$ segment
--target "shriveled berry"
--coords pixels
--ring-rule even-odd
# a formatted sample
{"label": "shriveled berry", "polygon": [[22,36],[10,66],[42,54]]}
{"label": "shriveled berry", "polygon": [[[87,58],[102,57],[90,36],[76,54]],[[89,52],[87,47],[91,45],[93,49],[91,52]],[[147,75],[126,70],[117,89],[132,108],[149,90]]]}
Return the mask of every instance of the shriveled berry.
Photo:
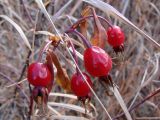
{"label": "shriveled berry", "polygon": [[45,87],[49,85],[49,83],[50,85],[52,80],[51,73],[48,68],[46,64],[38,62],[34,62],[36,63],[31,63],[33,64],[29,65],[28,70],[28,74],[27,76],[29,83],[35,86],[40,86]]}
{"label": "shriveled berry", "polygon": [[[85,81],[81,75],[82,74],[76,73],[72,76],[71,83],[71,88],[75,95],[77,95],[79,97],[85,97],[89,95],[91,91],[90,90],[90,89]],[[92,88],[92,82],[89,76],[85,73],[83,73],[84,76]]]}
{"label": "shriveled berry", "polygon": [[113,48],[118,47],[118,46],[123,45],[125,37],[123,32],[119,26],[112,26],[114,27],[109,27],[107,32],[108,38],[108,42]]}
{"label": "shriveled berry", "polygon": [[112,61],[109,55],[102,49],[96,46],[92,46],[92,47],[86,49],[84,53],[84,64],[85,68],[88,72],[90,74],[95,77],[105,76],[108,75],[108,74],[112,67]]}

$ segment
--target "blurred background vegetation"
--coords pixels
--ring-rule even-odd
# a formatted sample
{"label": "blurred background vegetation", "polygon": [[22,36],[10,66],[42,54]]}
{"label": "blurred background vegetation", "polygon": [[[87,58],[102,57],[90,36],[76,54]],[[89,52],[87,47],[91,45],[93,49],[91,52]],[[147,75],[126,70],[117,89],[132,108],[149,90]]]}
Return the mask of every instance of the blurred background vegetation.
{"label": "blurred background vegetation", "polygon": [[[112,49],[107,44],[106,51],[112,56],[114,65],[111,74],[113,80],[117,85],[122,96],[127,106],[129,109],[131,105],[139,102],[156,89],[160,87],[160,75],[159,66],[160,48],[155,46],[153,43],[145,39],[142,35],[138,33],[131,27],[113,16],[103,12],[96,8],[96,13],[111,20],[113,24],[116,24],[122,27],[126,37],[125,46],[125,50],[123,54],[124,59],[122,61],[120,57],[113,53]],[[20,89],[12,83],[19,82],[18,80],[22,72],[29,51],[17,30],[8,22],[3,19],[0,19],[0,120],[22,120],[27,119],[29,109],[27,100],[23,93],[24,92],[29,97],[28,83],[25,81],[20,84]],[[31,44],[35,39],[34,52],[34,58],[36,59],[39,51],[44,42],[49,37],[44,35],[37,35],[35,31],[47,31],[55,33],[50,23],[39,9],[34,0],[0,0],[0,13],[9,17],[21,27]],[[115,8],[127,18],[135,25],[146,33],[159,43],[160,43],[160,0],[102,0]],[[81,12],[88,4],[80,0],[43,0],[44,3],[48,12],[51,16],[58,30],[63,33],[64,29],[65,30],[81,16]],[[133,119],[140,120],[154,120],[152,119],[160,120],[160,94],[157,94],[140,106],[134,109],[131,113]],[[114,96],[107,96],[105,88],[101,86],[97,79],[94,79],[94,90],[112,117],[116,116],[123,111],[122,110],[119,104],[116,100]],[[94,119],[102,120],[106,120],[106,114],[93,96],[92,101],[99,115]],[[63,115],[84,116],[84,115],[69,109],[65,109],[60,107],[52,107]],[[59,97],[52,97],[48,100],[51,101],[69,104],[79,104],[76,100]],[[53,90],[53,92],[66,93],[55,83]],[[62,60],[63,67],[70,68],[64,64],[63,57],[57,52],[58,56]],[[43,116],[44,119],[54,119],[51,116],[47,117]],[[83,52],[83,48],[77,48],[78,52]],[[90,34],[93,32],[91,26],[88,30]],[[38,114],[34,119],[42,119]],[[83,64],[79,64],[80,68],[83,69]],[[126,120],[124,116],[118,119]],[[26,72],[25,74],[22,80],[26,79]],[[65,55],[65,52],[60,51]],[[33,61],[30,58],[30,63]]]}

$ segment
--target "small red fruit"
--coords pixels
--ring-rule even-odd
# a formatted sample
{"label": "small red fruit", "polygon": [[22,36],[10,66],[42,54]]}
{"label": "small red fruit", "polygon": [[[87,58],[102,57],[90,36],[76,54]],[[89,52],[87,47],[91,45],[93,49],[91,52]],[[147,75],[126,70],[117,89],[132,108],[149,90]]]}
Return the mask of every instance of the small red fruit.
{"label": "small red fruit", "polygon": [[113,47],[117,47],[123,45],[125,37],[123,32],[119,26],[112,26],[114,27],[109,27],[108,32],[107,30],[108,39],[108,43]]}
{"label": "small red fruit", "polygon": [[33,64],[29,65],[28,70],[28,74],[27,76],[29,83],[35,86],[39,86],[46,87],[50,84],[51,84],[52,80],[51,73],[48,68],[46,64],[38,62],[34,62],[36,63],[31,63]]}
{"label": "small red fruit", "polygon": [[[82,74],[76,73],[72,76],[71,83],[71,88],[75,95],[77,95],[79,97],[87,97],[90,93],[91,92],[90,89],[85,81],[81,75]],[[92,88],[92,82],[89,76],[85,73],[83,73],[84,76]]]}
{"label": "small red fruit", "polygon": [[92,46],[92,47],[86,49],[84,53],[84,64],[85,68],[88,72],[90,74],[95,77],[105,76],[108,75],[108,74],[112,67],[112,61],[109,55],[102,49],[96,46]]}

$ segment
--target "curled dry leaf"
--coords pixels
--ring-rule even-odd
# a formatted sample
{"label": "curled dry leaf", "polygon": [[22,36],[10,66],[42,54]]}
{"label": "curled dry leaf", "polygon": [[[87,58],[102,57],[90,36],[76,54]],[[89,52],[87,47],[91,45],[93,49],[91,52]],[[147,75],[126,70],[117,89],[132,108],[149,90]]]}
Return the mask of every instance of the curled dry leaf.
{"label": "curled dry leaf", "polygon": [[70,81],[69,77],[65,69],[63,69],[60,63],[58,58],[54,52],[52,51],[48,51],[49,55],[50,54],[52,62],[53,62],[57,69],[56,81],[59,86],[60,86],[65,90],[69,92],[71,92]]}
{"label": "curled dry leaf", "polygon": [[52,61],[51,55],[48,53],[47,52],[46,63],[47,66],[51,72],[52,78],[51,85],[50,83],[47,87],[49,94],[51,91],[53,86],[54,78],[54,71]]}
{"label": "curled dry leaf", "polygon": [[94,9],[92,7],[92,10],[94,18],[95,25],[94,26],[94,31],[93,35],[91,39],[91,41],[93,45],[98,46],[102,48],[106,47],[105,46],[105,44],[107,40],[107,36],[105,28],[103,27],[98,18],[96,14]]}
{"label": "curled dry leaf", "polygon": [[[83,20],[80,24],[80,29],[83,36],[87,38],[87,29],[88,25],[87,20]],[[90,14],[90,6],[88,6],[82,11],[81,16],[84,17],[91,15]]]}

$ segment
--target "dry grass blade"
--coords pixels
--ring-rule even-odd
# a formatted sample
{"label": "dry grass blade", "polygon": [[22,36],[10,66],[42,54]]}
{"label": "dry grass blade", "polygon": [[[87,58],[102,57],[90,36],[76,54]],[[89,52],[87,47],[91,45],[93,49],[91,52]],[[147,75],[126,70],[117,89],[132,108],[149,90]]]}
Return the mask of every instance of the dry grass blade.
{"label": "dry grass blade", "polygon": [[114,95],[119,103],[124,112],[126,116],[127,120],[132,120],[131,116],[122,98],[122,97],[119,92],[117,88],[115,86],[112,91],[113,91]]}
{"label": "dry grass blade", "polygon": [[12,85],[4,86],[7,88],[20,84],[28,80],[27,79],[26,77],[25,79],[24,79],[19,82],[11,84]]}
{"label": "dry grass blade", "polygon": [[64,120],[90,120],[88,119],[83,117],[71,116],[64,116],[66,115],[61,116],[57,116],[53,115],[54,116],[49,117],[53,119]]}
{"label": "dry grass blade", "polygon": [[51,93],[48,95],[53,96],[65,97],[73,99],[77,99],[77,96],[70,94],[57,93]]}
{"label": "dry grass blade", "polygon": [[49,110],[55,114],[59,116],[61,116],[61,114],[50,106],[51,105],[47,105]]}
{"label": "dry grass blade", "polygon": [[72,2],[74,0],[71,0],[67,2],[59,11],[55,14],[54,15],[52,18],[53,22],[57,21],[56,20],[66,9]]}
{"label": "dry grass blade", "polygon": [[160,118],[160,117],[137,117],[136,120],[159,120]]}
{"label": "dry grass blade", "polygon": [[160,49],[160,44],[157,42],[152,38],[136,26],[125,17],[123,15],[110,5],[102,1],[98,0],[84,0],[82,1],[89,3],[87,4],[93,5],[93,6],[98,8],[104,12],[106,13],[106,12],[111,15],[112,15],[122,21],[126,24],[130,26],[136,31],[139,33],[148,40],[155,44],[157,48],[158,46]]}
{"label": "dry grass blade", "polygon": [[0,17],[6,20],[14,26],[19,33],[23,39],[27,47],[32,51],[31,46],[26,36],[20,26],[7,16],[5,15],[0,15]]}
{"label": "dry grass blade", "polygon": [[[57,93],[53,93],[53,92],[48,95],[52,96],[65,97],[65,98],[76,99],[77,101],[77,96],[71,94]],[[93,104],[91,103],[88,104],[93,108],[93,110],[95,111],[96,117],[97,115],[97,111]]]}
{"label": "dry grass blade", "polygon": [[56,36],[54,34],[47,31],[36,31],[35,34],[40,34],[50,36]]}
{"label": "dry grass blade", "polygon": [[[83,60],[83,55],[82,54],[75,50],[77,56],[82,60]],[[73,52],[72,48],[69,48],[70,51]]]}
{"label": "dry grass blade", "polygon": [[59,33],[59,32],[56,28],[52,20],[45,7],[42,1],[43,0],[35,0],[39,7],[46,17],[51,23],[55,31],[60,38],[62,42],[63,40],[60,34]]}
{"label": "dry grass blade", "polygon": [[149,69],[146,69],[143,76],[141,83],[138,89],[137,88],[137,92],[135,96],[134,97],[134,98],[131,103],[129,107],[127,108],[130,109],[136,100],[139,94],[141,89],[146,77],[147,73],[147,70]]}
{"label": "dry grass blade", "polygon": [[[144,87],[150,83],[155,77],[158,73],[159,69],[159,56],[160,58],[159,54],[157,54],[155,55],[156,59],[156,62],[153,62],[154,68],[154,70],[150,77],[149,77],[147,81],[145,81],[141,87],[143,88]],[[152,62],[152,60],[148,60],[151,62]]]}
{"label": "dry grass blade", "polygon": [[[60,103],[52,102],[48,102],[48,105],[52,106],[63,107],[64,108],[73,110],[81,113],[85,114],[85,109],[79,106],[71,104]],[[87,109],[86,115],[91,116],[89,117],[93,117],[94,116],[90,113],[89,112]]]}

